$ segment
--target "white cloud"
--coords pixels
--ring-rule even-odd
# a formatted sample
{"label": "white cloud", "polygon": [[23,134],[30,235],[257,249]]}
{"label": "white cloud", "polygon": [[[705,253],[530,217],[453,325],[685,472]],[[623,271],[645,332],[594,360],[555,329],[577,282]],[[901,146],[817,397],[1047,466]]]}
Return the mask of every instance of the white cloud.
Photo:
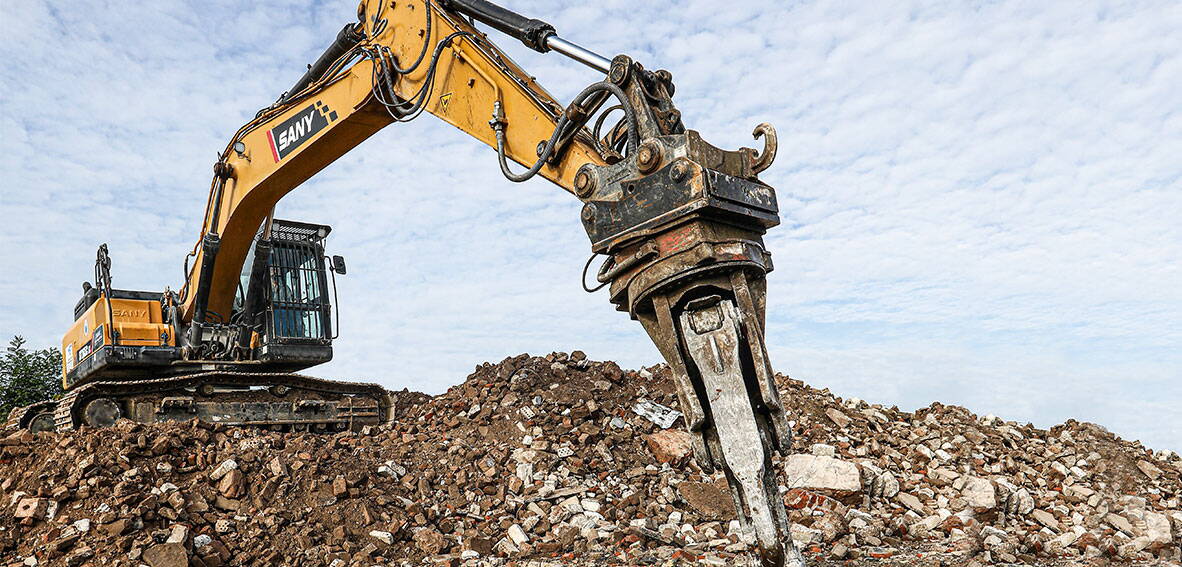
{"label": "white cloud", "polygon": [[[619,51],[675,74],[678,104],[689,124],[721,147],[751,146],[750,129],[765,120],[780,129],[781,157],[763,177],[779,191],[784,224],[768,234],[777,265],[770,282],[769,342],[777,368],[839,393],[913,407],[939,400],[1045,425],[1071,417],[1095,421],[1156,446],[1180,448],[1175,407],[1182,402],[1182,273],[1182,160],[1182,38],[1182,6],[1173,2],[818,3],[718,2],[506,2],[511,8],[552,22],[564,36],[609,56]],[[195,240],[213,158],[234,129],[289,86],[354,11],[354,5],[156,3],[153,8],[31,1],[0,3],[0,87],[0,190],[0,332],[22,332],[41,345],[57,342],[100,242],[111,243],[117,286],[150,290],[180,284],[181,258]],[[340,280],[343,335],[324,374],[436,391],[458,381],[478,362],[523,352],[584,349],[592,356],[634,366],[658,359],[640,327],[612,309],[603,295],[586,296],[576,281],[588,248],[574,199],[542,181],[517,185],[501,180],[491,151],[428,116],[414,124],[390,126],[291,195],[280,207],[281,216],[332,224],[331,248],[350,259],[350,274]],[[508,38],[499,41],[564,102],[596,77],[561,57],[535,55]]]}

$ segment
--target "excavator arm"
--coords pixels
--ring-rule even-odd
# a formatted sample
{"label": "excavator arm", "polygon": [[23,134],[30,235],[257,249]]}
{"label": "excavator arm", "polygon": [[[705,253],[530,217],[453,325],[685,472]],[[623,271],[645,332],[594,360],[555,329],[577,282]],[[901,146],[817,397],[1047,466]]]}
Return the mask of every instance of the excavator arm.
{"label": "excavator arm", "polygon": [[[728,151],[712,146],[686,127],[672,100],[675,88],[670,72],[648,70],[624,54],[609,60],[562,39],[550,24],[518,15],[482,0],[365,0],[358,8],[358,21],[349,25],[293,88],[235,133],[217,162],[202,233],[173,308],[187,357],[201,359],[212,329],[228,324],[238,281],[253,240],[266,246],[274,206],[285,194],[383,127],[428,112],[496,149],[504,176],[517,182],[538,175],[569,191],[584,204],[580,216],[595,255],[606,257],[594,276],[618,309],[640,321],[672,369],[699,464],[706,470],[721,470],[728,478],[741,520],[759,545],[765,565],[803,564],[789,537],[788,524],[772,466],[772,454],[788,449],[791,437],[764,343],[765,276],[773,267],[761,235],[779,222],[775,191],[757,178],[775,157],[775,131],[765,123],[754,130],[755,138],[764,137],[765,148]],[[535,51],[560,53],[605,74],[563,107],[478,29],[477,21],[516,38]],[[256,253],[251,273],[259,271],[264,254]],[[243,350],[250,346],[248,333],[236,339]]]}
{"label": "excavator arm", "polygon": [[[495,112],[502,123],[504,156],[517,163],[533,165],[538,159],[538,143],[551,137],[564,109],[521,68],[463,18],[433,2],[373,0],[360,5],[358,22],[345,27],[329,50],[291,90],[237,132],[222,153],[215,171],[199,245],[181,296],[183,320],[226,322],[233,302],[238,276],[253,238],[277,202],[290,191],[385,126],[429,112],[490,146],[497,147],[498,131],[488,124]],[[561,158],[544,162],[536,173],[571,191],[580,165],[605,163],[584,131],[565,141]]]}

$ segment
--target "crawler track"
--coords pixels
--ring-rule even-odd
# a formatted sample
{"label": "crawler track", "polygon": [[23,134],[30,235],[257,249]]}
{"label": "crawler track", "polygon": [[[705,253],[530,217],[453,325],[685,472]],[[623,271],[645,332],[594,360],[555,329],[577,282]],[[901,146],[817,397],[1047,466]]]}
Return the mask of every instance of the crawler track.
{"label": "crawler track", "polygon": [[121,410],[122,416],[144,423],[198,419],[230,425],[337,431],[384,423],[390,419],[394,401],[385,389],[375,384],[342,382],[319,379],[297,374],[212,371],[177,376],[137,380],[92,382],[74,389],[58,402],[53,413],[56,431],[70,431],[87,422],[85,414],[88,404],[99,399],[112,400]]}
{"label": "crawler track", "polygon": [[42,412],[53,409],[57,403],[56,401],[43,401],[27,406],[14,408],[10,413],[3,427],[4,431],[26,427],[30,419]]}

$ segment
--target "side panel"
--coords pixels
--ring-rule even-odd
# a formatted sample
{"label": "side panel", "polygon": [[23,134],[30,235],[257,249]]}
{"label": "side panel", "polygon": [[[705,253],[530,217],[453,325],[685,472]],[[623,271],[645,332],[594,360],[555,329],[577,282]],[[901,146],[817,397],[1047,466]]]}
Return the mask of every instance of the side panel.
{"label": "side panel", "polygon": [[[63,367],[63,387],[67,389],[72,385],[66,382],[66,377],[73,368],[93,356],[103,347],[115,344],[129,346],[176,346],[171,327],[163,322],[161,307],[159,301],[117,298],[110,299],[110,310],[107,297],[100,297],[73,324],[62,339]],[[113,341],[111,320],[113,316],[117,339]]]}

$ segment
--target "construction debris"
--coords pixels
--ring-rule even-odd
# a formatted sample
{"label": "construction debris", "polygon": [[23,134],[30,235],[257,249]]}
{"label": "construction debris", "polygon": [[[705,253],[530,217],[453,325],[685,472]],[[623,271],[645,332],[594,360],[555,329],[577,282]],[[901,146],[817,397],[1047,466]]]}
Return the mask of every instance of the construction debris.
{"label": "construction debris", "polygon": [[[520,356],[481,366],[462,384],[437,397],[401,392],[395,422],[352,434],[283,433],[191,422],[146,426],[123,421],[106,430],[85,429],[65,434],[7,435],[0,446],[0,483],[5,509],[0,516],[0,565],[126,565],[218,567],[224,565],[414,565],[555,567],[561,565],[748,565],[753,559],[751,536],[740,532],[726,480],[697,468],[691,436],[671,423],[680,417],[667,367],[623,372],[616,364],[557,353],[544,357]],[[1182,561],[1182,458],[1122,440],[1096,425],[1071,421],[1048,431],[937,403],[913,413],[835,396],[782,376],[778,380],[796,432],[795,452],[777,463],[794,539],[815,564],[903,565],[1090,564]]]}

